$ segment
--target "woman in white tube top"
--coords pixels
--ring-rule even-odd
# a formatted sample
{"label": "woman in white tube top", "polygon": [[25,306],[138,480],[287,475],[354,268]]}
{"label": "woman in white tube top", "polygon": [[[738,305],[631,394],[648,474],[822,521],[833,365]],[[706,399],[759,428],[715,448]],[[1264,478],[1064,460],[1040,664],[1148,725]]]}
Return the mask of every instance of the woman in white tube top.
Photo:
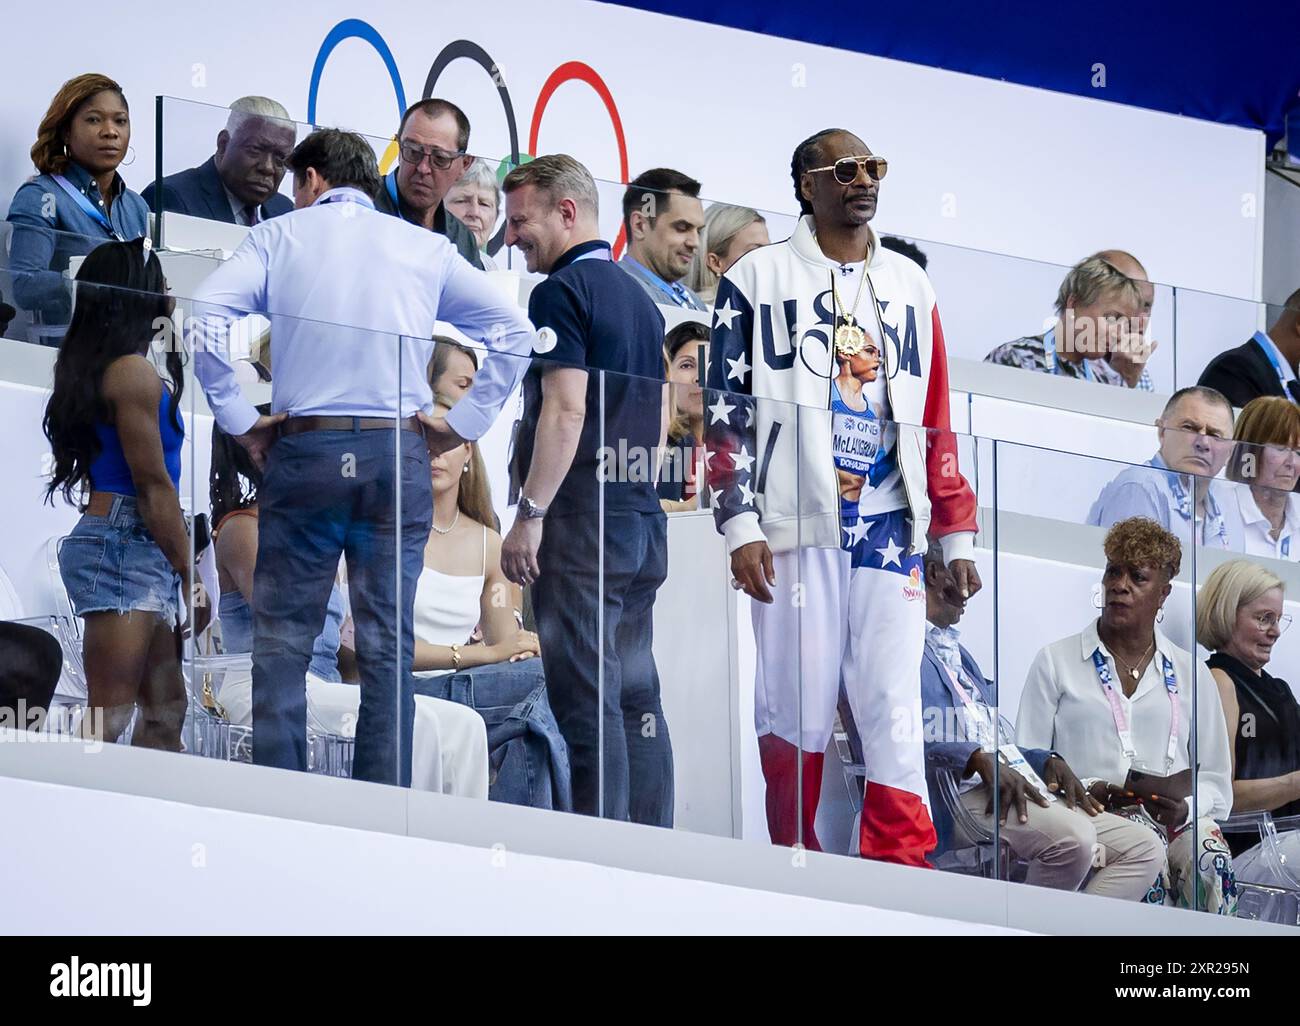
{"label": "woman in white tube top", "polygon": [[[539,646],[536,634],[522,629],[516,614],[522,602],[518,588],[506,579],[500,567],[501,537],[497,530],[484,466],[476,445],[467,442],[430,460],[435,512],[415,597],[414,622],[415,646],[414,667],[417,680],[468,670],[537,661],[536,672],[540,673]],[[441,395],[435,401],[435,413],[445,413],[450,406]],[[470,643],[477,626],[482,626],[483,643]]]}
{"label": "woman in white tube top", "polygon": [[[225,654],[252,651],[252,592],[258,540],[256,495],[260,474],[242,446],[214,425],[210,487],[220,594],[218,609]],[[412,788],[486,800],[488,792],[488,755],[485,723],[477,711],[457,703],[417,694],[412,757]],[[347,609],[343,591],[336,585],[330,597],[324,628],[314,644],[312,659],[305,680],[309,729],[315,732],[353,736],[360,704],[360,687],[344,681],[338,667],[355,663],[347,641],[340,648],[340,636],[349,634],[344,625]],[[227,673],[215,697],[232,723],[252,726],[251,672]]]}

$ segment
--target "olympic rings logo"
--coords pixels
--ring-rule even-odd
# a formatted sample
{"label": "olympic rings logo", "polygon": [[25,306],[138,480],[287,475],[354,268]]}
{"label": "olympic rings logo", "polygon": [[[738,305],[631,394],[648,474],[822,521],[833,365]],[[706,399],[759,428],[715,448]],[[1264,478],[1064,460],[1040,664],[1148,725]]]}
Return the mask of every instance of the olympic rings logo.
{"label": "olympic rings logo", "polygon": [[[484,49],[472,41],[461,39],[449,43],[435,58],[426,77],[421,99],[429,98],[444,70],[455,60],[466,59],[475,62],[494,80],[501,101],[510,143],[509,161],[512,167],[518,167],[522,156],[535,156],[538,152],[538,142],[543,115],[552,97],[561,86],[571,81],[584,83],[602,100],[610,119],[618,151],[620,183],[626,184],[629,177],[627,149],[622,121],[612,94],[599,74],[587,64],[577,61],[566,62],[554,69],[543,84],[534,106],[525,154],[519,150],[518,128],[512,99],[499,68]],[[333,50],[343,41],[356,38],[368,43],[382,59],[392,84],[399,118],[408,105],[396,62],[385,40],[373,26],[361,19],[347,19],[334,26],[325,37],[317,54],[310,81],[306,120],[316,125],[317,99],[324,69]],[[397,158],[397,142],[392,140],[381,159],[381,167],[388,169]],[[504,245],[504,224],[488,243],[488,253],[495,253]],[[625,229],[621,225],[613,247],[613,256],[617,259],[626,243]]]}

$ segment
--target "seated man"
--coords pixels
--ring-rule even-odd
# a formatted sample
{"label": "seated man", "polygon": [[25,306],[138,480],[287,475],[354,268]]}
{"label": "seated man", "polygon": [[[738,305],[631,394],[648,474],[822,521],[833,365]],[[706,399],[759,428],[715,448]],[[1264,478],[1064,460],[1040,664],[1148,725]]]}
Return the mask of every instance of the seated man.
{"label": "seated man", "polygon": [[[1159,447],[1157,454],[1141,466],[1130,466],[1104,487],[1088,513],[1087,524],[1104,527],[1135,516],[1147,517],[1173,533],[1183,545],[1206,545],[1242,552],[1244,541],[1234,520],[1224,517],[1223,508],[1231,486],[1212,480],[1224,467],[1232,451],[1233,411],[1225,398],[1213,389],[1193,385],[1173,393],[1157,422]],[[1148,468],[1166,471],[1160,474]]]}
{"label": "seated man", "polygon": [[1200,376],[1198,384],[1217,389],[1236,407],[1244,407],[1252,400],[1261,396],[1284,396],[1300,404],[1300,383],[1297,379],[1297,369],[1300,365],[1300,290],[1296,290],[1281,307],[1269,306],[1270,325],[1267,331],[1258,331],[1246,343],[1221,353],[1212,359]]}
{"label": "seated man", "polygon": [[[286,170],[286,161],[295,144],[296,128],[284,107],[272,99],[252,95],[235,100],[225,128],[217,135],[215,155],[202,165],[162,178],[162,206],[164,210],[249,227],[293,209],[293,201],[277,192]],[[155,207],[155,183],[150,183],[141,194],[151,210]]]}
{"label": "seated man", "polygon": [[985,357],[985,361],[1106,384],[1151,390],[1150,379],[1144,375],[1144,365],[1154,347],[1144,341],[1143,336],[1154,292],[1140,264],[1129,254],[1118,251],[1102,251],[1076,264],[1062,281],[1055,304],[1057,322],[1042,334],[1025,337],[999,345]]}
{"label": "seated man", "polygon": [[1142,900],[1161,869],[1164,848],[1146,828],[1106,811],[1086,790],[1059,754],[1036,748],[1018,753],[1055,799],[1041,795],[1036,785],[998,756],[999,745],[1010,759],[1016,755],[1011,736],[1001,729],[991,686],[968,651],[960,645],[956,627],[967,605],[944,563],[941,546],[932,542],[925,559],[927,630],[921,673],[922,699],[925,712],[925,755],[930,804],[939,841],[936,857],[963,840],[938,790],[939,773],[956,773],[961,802],[980,827],[994,831],[994,781],[1000,811],[998,833],[1029,866],[1027,883],[1124,899]]}

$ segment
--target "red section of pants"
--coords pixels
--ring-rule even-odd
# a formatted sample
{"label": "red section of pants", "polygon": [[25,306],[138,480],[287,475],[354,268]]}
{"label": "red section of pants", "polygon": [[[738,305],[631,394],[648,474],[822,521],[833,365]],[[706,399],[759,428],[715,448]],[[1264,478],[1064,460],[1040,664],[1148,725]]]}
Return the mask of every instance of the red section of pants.
{"label": "red section of pants", "polygon": [[918,795],[868,780],[865,793],[860,829],[860,853],[862,857],[920,867],[930,867],[925,856],[937,846],[937,837],[928,811]]}
{"label": "red section of pants", "polygon": [[[777,845],[792,846],[801,841],[806,850],[822,851],[814,828],[822,780],[824,754],[802,752],[794,745],[771,733],[759,736],[758,741],[761,764],[766,784],[766,810],[770,839]],[[801,816],[798,802],[800,757],[802,757],[802,805]],[[801,817],[803,825],[802,840],[798,828]]]}

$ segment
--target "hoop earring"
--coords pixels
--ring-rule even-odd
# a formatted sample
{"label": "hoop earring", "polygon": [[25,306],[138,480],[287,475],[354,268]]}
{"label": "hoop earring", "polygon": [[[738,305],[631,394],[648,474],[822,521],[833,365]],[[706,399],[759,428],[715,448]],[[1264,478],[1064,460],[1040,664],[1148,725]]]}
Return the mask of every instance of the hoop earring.
{"label": "hoop earring", "polygon": [[134,163],[136,157],[133,145],[128,147],[128,159],[123,160],[120,166],[129,166]]}
{"label": "hoop earring", "polygon": [[1093,607],[1099,610],[1103,608],[1103,589],[1101,583],[1093,584],[1091,595],[1091,602]]}
{"label": "hoop earring", "polygon": [[1156,623],[1160,623],[1163,622],[1164,616],[1164,611],[1163,606],[1159,608],[1156,618]]}

